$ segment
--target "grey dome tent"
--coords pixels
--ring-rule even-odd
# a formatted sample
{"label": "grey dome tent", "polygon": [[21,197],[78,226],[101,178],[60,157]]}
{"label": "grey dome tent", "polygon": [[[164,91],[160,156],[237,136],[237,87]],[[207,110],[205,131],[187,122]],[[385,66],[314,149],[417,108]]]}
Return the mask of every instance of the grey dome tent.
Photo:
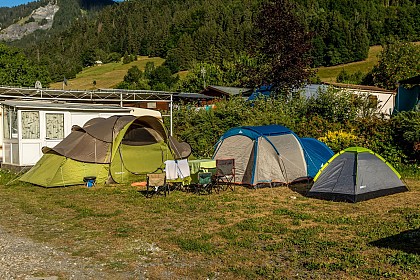
{"label": "grey dome tent", "polygon": [[306,196],[329,200],[340,201],[357,202],[378,197],[406,191],[408,190],[404,183],[401,181],[399,173],[387,162],[379,155],[368,149],[359,147],[350,147],[336,154],[323,166],[314,179],[314,184]]}
{"label": "grey dome tent", "polygon": [[265,126],[243,126],[233,128],[224,133],[216,145],[215,152],[213,156],[214,159],[224,159],[231,158],[235,159],[235,182],[239,184],[256,186],[262,184],[285,184],[315,176],[318,171],[321,167],[333,154],[332,150],[323,143],[315,139],[309,138],[300,138],[292,131],[286,127],[278,125],[269,125]]}

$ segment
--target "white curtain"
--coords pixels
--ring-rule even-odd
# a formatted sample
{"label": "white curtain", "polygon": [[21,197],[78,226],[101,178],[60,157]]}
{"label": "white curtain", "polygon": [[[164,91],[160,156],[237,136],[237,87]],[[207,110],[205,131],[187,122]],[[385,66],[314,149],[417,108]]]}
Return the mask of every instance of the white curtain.
{"label": "white curtain", "polygon": [[39,139],[40,137],[40,126],[39,121],[40,123],[39,116],[39,112],[31,111],[22,111],[22,139]]}
{"label": "white curtain", "polygon": [[57,114],[47,113],[46,116],[46,135],[47,139],[63,139],[64,137],[64,114]]}

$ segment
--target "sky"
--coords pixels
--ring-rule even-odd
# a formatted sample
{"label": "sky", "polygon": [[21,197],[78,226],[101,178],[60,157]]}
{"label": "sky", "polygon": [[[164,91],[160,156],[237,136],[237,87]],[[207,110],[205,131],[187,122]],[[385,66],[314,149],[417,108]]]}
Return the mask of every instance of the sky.
{"label": "sky", "polygon": [[0,0],[0,7],[10,7],[17,6],[23,4],[25,4],[32,1],[28,0]]}
{"label": "sky", "polygon": [[[34,0],[0,0],[0,7],[12,7],[17,6],[23,4],[25,4],[29,2],[34,2]],[[119,2],[124,1],[122,0],[113,0]]]}

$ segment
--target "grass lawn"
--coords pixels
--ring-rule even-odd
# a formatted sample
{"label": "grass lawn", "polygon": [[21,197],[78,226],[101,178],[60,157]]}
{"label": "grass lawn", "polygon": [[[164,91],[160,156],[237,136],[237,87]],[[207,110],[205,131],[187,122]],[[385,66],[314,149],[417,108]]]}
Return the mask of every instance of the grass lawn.
{"label": "grass lawn", "polygon": [[[143,71],[145,67],[147,62],[154,62],[155,67],[160,66],[164,61],[164,59],[155,57],[157,58],[142,57],[142,56],[137,58],[138,60],[127,64],[117,63],[109,63],[98,66],[94,66],[86,68],[81,72],[77,74],[75,79],[68,80],[68,85],[64,87],[67,90],[92,90],[100,88],[114,88],[119,82],[123,81],[124,76],[126,75],[129,68],[136,66]],[[62,89],[63,83],[61,82],[50,84],[50,88],[55,89]],[[92,83],[96,80],[96,86]]]}
{"label": "grass lawn", "polygon": [[[7,184],[11,179],[11,174],[2,171],[0,189],[0,224],[11,231],[87,259],[87,261],[104,265],[105,269],[112,272],[125,271],[135,279],[145,276],[149,279],[362,279],[420,279],[420,180],[406,179],[411,191],[354,204],[340,203],[311,199],[302,196],[305,185],[254,190],[238,187],[235,191],[201,196],[177,191],[166,197],[145,198],[143,193],[130,186],[97,186],[90,188],[79,186],[46,189],[21,183],[17,181]],[[40,271],[40,276],[54,273],[54,265],[50,271]]]}
{"label": "grass lawn", "polygon": [[374,65],[378,63],[378,54],[382,51],[382,46],[373,46],[369,48],[368,58],[363,61],[356,62],[340,65],[328,67],[323,67],[317,68],[317,74],[320,78],[322,82],[336,82],[336,78],[343,69],[350,74],[360,71],[365,74],[369,72],[373,67]]}

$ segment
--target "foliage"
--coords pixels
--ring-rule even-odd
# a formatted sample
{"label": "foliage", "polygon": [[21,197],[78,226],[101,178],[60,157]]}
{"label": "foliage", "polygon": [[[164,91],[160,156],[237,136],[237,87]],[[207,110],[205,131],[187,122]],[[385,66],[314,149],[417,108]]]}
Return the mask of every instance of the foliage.
{"label": "foliage", "polygon": [[127,64],[137,60],[137,56],[135,55],[130,55],[126,53],[125,53],[122,60],[123,62],[123,64]]}
{"label": "foliage", "polygon": [[179,79],[178,75],[174,77],[171,72],[170,69],[164,66],[157,66],[150,74],[150,78],[149,83],[152,89],[155,90],[162,90],[166,91],[170,90],[175,86]]}
{"label": "foliage", "polygon": [[198,92],[204,89],[207,85],[224,86],[237,86],[241,85],[244,78],[241,71],[235,63],[224,60],[220,65],[212,63],[194,63],[192,67],[188,73],[185,79],[182,80],[180,86],[179,84],[179,89],[186,92]]}
{"label": "foliage", "polygon": [[35,65],[29,60],[24,55],[20,50],[0,44],[0,85],[7,85],[33,87],[36,81],[40,81],[42,85],[47,86],[51,81],[48,73],[44,67]]}
{"label": "foliage", "polygon": [[360,146],[368,148],[378,153],[398,168],[404,168],[405,164],[419,165],[419,127],[420,123],[419,112],[404,113],[391,118],[379,115],[376,110],[370,109],[370,114],[364,113],[366,105],[359,103],[367,101],[345,92],[340,92],[332,87],[319,93],[317,97],[307,98],[296,96],[292,98],[258,99],[251,103],[239,98],[233,98],[229,100],[220,100],[214,104],[213,109],[199,108],[188,105],[181,105],[174,112],[174,127],[178,138],[187,141],[192,147],[195,157],[210,157],[213,152],[213,147],[224,132],[233,127],[248,125],[263,125],[276,124],[283,125],[291,129],[301,137],[311,137],[319,139],[327,144],[336,152],[351,146]]}
{"label": "foliage", "polygon": [[253,77],[255,84],[258,85],[270,84],[274,90],[276,92],[293,88],[298,88],[312,75],[309,69],[310,59],[309,53],[311,49],[310,36],[306,31],[304,26],[296,15],[296,6],[292,4],[289,0],[276,0],[278,1],[263,2],[261,10],[258,13],[255,21],[256,31],[256,35],[254,38],[255,45],[253,48],[259,61],[257,71],[249,71],[248,76]]}
{"label": "foliage", "polygon": [[136,66],[132,66],[132,67],[128,69],[127,73],[124,77],[123,81],[116,86],[117,88],[122,89],[128,89],[132,90],[143,89],[150,89],[150,87],[147,80],[145,78],[144,80],[144,75],[142,71]]}
{"label": "foliage", "polygon": [[164,66],[159,66],[155,69],[153,62],[151,63],[148,62],[146,65],[145,74],[136,66],[131,67],[127,72],[125,76],[123,81],[117,85],[117,88],[124,89],[149,89],[161,91],[169,91],[173,89],[180,78],[177,76],[173,76],[168,68]]}
{"label": "foliage", "polygon": [[394,141],[397,142],[407,156],[410,161],[415,162],[420,158],[420,112],[410,111],[412,112],[401,112],[396,115],[392,120],[392,128],[394,135]]}
{"label": "foliage", "polygon": [[319,90],[316,97],[310,97],[308,107],[308,111],[311,114],[315,114],[331,122],[346,123],[344,122],[354,120],[357,116],[359,107],[358,106],[357,97],[354,97],[350,92],[340,89],[332,87],[328,87],[326,90],[321,89]]}
{"label": "foliage", "polygon": [[[52,80],[59,81],[63,76],[72,77],[83,67],[82,54],[89,48],[102,50],[105,54],[118,53],[121,57],[126,53],[167,58],[166,66],[174,73],[179,70],[189,69],[195,62],[222,65],[224,60],[234,62],[237,55],[260,43],[260,39],[253,35],[258,31],[253,24],[253,17],[258,13],[261,0],[241,1],[237,0],[179,1],[126,1],[112,6],[109,0],[95,1],[73,1],[59,1],[60,9],[55,16],[53,29],[47,32],[36,32],[15,43],[25,48],[30,57],[47,66],[52,75]],[[382,0],[359,1],[337,0],[310,1],[306,0],[279,1],[279,3],[288,2],[294,11],[283,8],[269,10],[266,16],[285,11],[285,17],[272,16],[278,23],[267,21],[267,24],[283,24],[289,28],[280,30],[279,36],[293,31],[294,26],[306,33],[296,33],[311,39],[312,50],[309,54],[312,58],[312,66],[326,66],[356,61],[366,58],[369,45],[378,44],[392,36],[405,40],[419,40],[420,22],[414,19],[419,18],[420,8],[414,0],[398,1],[389,1],[385,6]],[[14,20],[29,15],[28,9],[22,14],[15,9],[0,9],[0,22],[4,19],[4,27],[9,24],[10,12],[15,13]],[[307,45],[294,44],[299,37],[290,37],[284,46],[287,51],[305,49]],[[263,67],[269,57],[259,57],[258,67],[268,72],[268,68]],[[295,56],[298,61],[307,59],[300,50]],[[288,57],[281,56],[282,61]]]}
{"label": "foliage", "polygon": [[95,64],[95,51],[92,49],[86,49],[81,55],[81,59],[83,67],[87,67],[92,66]]}
{"label": "foliage", "polygon": [[359,69],[357,72],[353,73],[349,73],[343,68],[338,75],[336,79],[336,81],[339,83],[354,84],[363,84],[364,76],[365,76]]}
{"label": "foliage", "polygon": [[121,60],[121,56],[120,54],[116,52],[111,52],[113,53],[108,54],[106,58],[103,62],[105,63],[116,62],[120,62]]}
{"label": "foliage", "polygon": [[351,132],[346,132],[342,130],[338,131],[327,131],[323,137],[317,139],[327,144],[333,151],[337,152],[342,150],[348,147],[356,146],[360,146],[358,144],[358,137]]}
{"label": "foliage", "polygon": [[131,83],[138,83],[141,78],[142,80],[143,74],[143,73],[137,66],[133,66],[127,71],[127,75],[125,75],[124,80],[124,82]]}
{"label": "foliage", "polygon": [[392,42],[385,45],[382,52],[380,53],[378,65],[374,66],[371,74],[373,84],[380,87],[390,89],[396,89],[398,81],[417,75],[420,70],[420,65],[418,62],[420,59],[420,47],[410,43],[397,42]]}

